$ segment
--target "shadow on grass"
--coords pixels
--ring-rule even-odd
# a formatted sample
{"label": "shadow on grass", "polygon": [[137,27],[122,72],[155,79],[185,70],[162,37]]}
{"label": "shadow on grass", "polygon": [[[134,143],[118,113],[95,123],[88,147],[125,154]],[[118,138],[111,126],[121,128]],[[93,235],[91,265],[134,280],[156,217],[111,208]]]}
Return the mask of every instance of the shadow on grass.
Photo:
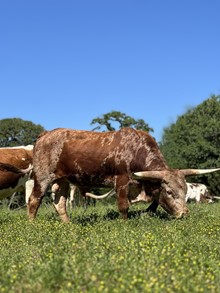
{"label": "shadow on grass", "polygon": [[89,214],[83,214],[71,216],[70,219],[72,223],[79,224],[83,226],[88,225],[94,224],[98,222],[103,221],[114,220],[120,217],[120,213],[114,210],[109,210],[105,215],[101,215],[101,214],[97,212],[93,212]]}
{"label": "shadow on grass", "polygon": [[162,220],[168,221],[172,220],[172,217],[164,211],[158,210],[154,213],[146,209],[144,210],[130,211],[129,214],[129,219],[142,217],[143,216],[147,216],[153,218],[158,218]]}
{"label": "shadow on grass", "polygon": [[99,214],[94,212],[95,213],[92,213],[88,215],[80,215],[73,217],[70,218],[71,222],[74,222],[72,223],[83,225],[81,226],[91,225],[98,222],[99,220],[100,222],[100,216]]}
{"label": "shadow on grass", "polygon": [[[117,211],[113,209],[110,210],[106,212],[108,213],[101,215],[97,212],[93,212],[89,214],[88,215],[84,214],[73,216],[71,218],[71,222],[77,224],[83,225],[84,226],[90,224],[88,225],[94,224],[101,221],[110,221],[114,220],[119,219],[121,218],[121,214]],[[136,210],[134,211],[129,211],[128,215],[128,219],[132,219],[139,218],[143,216],[158,218],[164,221],[168,221],[172,220],[172,217],[165,212],[158,210],[154,213],[150,212],[146,210]]]}

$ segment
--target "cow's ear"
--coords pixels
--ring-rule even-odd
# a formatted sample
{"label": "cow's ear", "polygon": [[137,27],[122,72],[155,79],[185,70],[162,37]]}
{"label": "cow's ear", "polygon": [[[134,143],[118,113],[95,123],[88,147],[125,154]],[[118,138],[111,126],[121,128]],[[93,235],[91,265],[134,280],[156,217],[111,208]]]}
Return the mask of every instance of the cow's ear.
{"label": "cow's ear", "polygon": [[180,170],[183,174],[185,176],[189,176],[202,174],[206,174],[218,171],[220,171],[220,168],[215,168],[217,169],[184,169]]}

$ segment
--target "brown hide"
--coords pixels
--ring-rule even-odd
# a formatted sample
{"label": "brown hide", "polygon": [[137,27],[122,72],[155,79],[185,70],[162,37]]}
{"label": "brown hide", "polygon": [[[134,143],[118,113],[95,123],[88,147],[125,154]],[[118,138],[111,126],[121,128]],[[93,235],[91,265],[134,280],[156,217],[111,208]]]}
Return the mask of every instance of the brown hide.
{"label": "brown hide", "polygon": [[[29,167],[30,164],[32,164],[33,156],[33,150],[29,149],[27,149],[24,147],[15,147],[11,148],[9,147],[7,148],[0,148],[0,162],[3,163],[9,164],[21,169],[25,169]],[[0,198],[3,198],[11,195],[11,191],[16,187],[21,177],[25,176],[25,174],[12,172],[2,171],[0,171]]]}
{"label": "brown hide", "polygon": [[[150,194],[157,190],[155,197],[157,202],[154,206],[156,209],[159,199],[159,190],[161,193],[160,204],[164,209],[178,217],[188,211],[185,204],[185,194],[186,190],[184,176],[179,170],[175,171],[168,168],[155,140],[147,133],[143,131],[126,128],[113,132],[103,132],[77,131],[69,129],[60,128],[48,132],[44,132],[38,139],[35,145],[34,152],[33,167],[35,183],[34,188],[29,200],[28,209],[29,218],[34,219],[42,199],[49,185],[53,182],[59,181],[60,190],[56,201],[55,206],[60,216],[63,221],[68,221],[69,219],[66,213],[65,206],[66,196],[65,191],[70,182],[76,185],[85,192],[92,187],[97,187],[106,186],[115,188],[117,195],[118,209],[126,219],[129,205],[128,200],[135,197],[130,194],[131,187],[134,187],[136,196],[141,192],[143,183],[146,194]],[[132,176],[134,172],[145,171],[148,170],[155,170],[163,172],[163,177],[153,180],[148,179],[143,181],[140,179],[134,180]],[[173,198],[169,198],[166,193],[170,194],[171,190],[173,193]]]}
{"label": "brown hide", "polygon": [[[136,131],[132,129],[126,129],[116,132],[109,132],[101,133],[85,131],[75,131],[67,129],[55,129],[39,138],[35,148],[34,170],[38,175],[40,181],[45,180],[45,174],[47,178],[52,177],[57,178],[66,177],[73,183],[81,184],[85,187],[86,186],[114,185],[114,177],[117,175],[128,175],[138,170],[157,170],[168,169],[162,156],[154,139],[148,133],[141,131]],[[42,168],[45,170],[40,175]]]}

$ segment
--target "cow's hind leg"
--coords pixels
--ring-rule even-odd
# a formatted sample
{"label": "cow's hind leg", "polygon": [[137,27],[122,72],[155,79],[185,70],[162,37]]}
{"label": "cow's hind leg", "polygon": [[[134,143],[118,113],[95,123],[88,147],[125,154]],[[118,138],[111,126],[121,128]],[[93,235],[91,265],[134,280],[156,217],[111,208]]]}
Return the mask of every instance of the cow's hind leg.
{"label": "cow's hind leg", "polygon": [[69,183],[66,181],[61,181],[56,183],[60,186],[59,187],[56,191],[55,194],[54,206],[60,218],[63,222],[69,222],[70,220],[67,214],[66,208],[66,204],[69,188]]}
{"label": "cow's hind leg", "polygon": [[47,184],[46,183],[43,185],[42,186],[35,180],[33,189],[29,198],[28,203],[28,210],[27,208],[28,214],[28,218],[31,220],[35,219],[37,214],[38,209],[45,194],[47,188]]}
{"label": "cow's hind leg", "polygon": [[129,179],[126,177],[128,176],[118,176],[116,180],[116,186],[117,200],[119,212],[121,213],[123,219],[127,219],[128,217],[129,203],[128,199],[129,185]]}

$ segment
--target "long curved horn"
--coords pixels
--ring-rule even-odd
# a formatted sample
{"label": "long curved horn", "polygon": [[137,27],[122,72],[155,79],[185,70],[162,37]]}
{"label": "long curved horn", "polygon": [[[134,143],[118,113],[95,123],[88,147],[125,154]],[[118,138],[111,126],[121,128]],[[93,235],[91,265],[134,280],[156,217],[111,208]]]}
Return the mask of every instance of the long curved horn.
{"label": "long curved horn", "polygon": [[95,199],[102,199],[113,196],[115,194],[115,190],[113,189],[108,192],[102,195],[97,195],[90,193],[87,192],[86,194],[85,192],[85,196]]}
{"label": "long curved horn", "polygon": [[206,174],[218,171],[220,171],[220,168],[215,168],[217,169],[184,169],[180,170],[185,176],[189,176],[202,174]]}
{"label": "long curved horn", "polygon": [[220,200],[220,197],[218,196],[213,196],[214,199],[216,199]]}
{"label": "long curved horn", "polygon": [[135,172],[133,175],[134,179],[155,179],[162,180],[164,176],[166,171],[143,171],[139,172]]}
{"label": "long curved horn", "polygon": [[220,196],[213,196],[213,198],[220,199]]}

